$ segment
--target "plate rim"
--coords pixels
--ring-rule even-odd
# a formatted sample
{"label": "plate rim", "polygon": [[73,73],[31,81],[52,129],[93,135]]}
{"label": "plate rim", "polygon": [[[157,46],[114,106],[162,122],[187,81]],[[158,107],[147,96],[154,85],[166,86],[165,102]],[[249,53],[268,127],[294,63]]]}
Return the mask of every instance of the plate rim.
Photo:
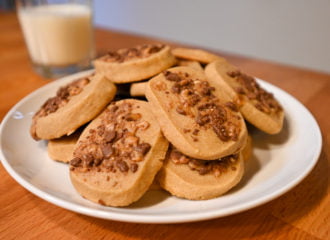
{"label": "plate rim", "polygon": [[289,191],[297,185],[312,171],[318,160],[322,149],[322,134],[319,126],[313,114],[303,104],[290,94],[276,86],[259,78],[256,78],[261,85],[275,89],[275,92],[279,92],[296,104],[300,105],[301,109],[304,110],[312,122],[316,130],[315,137],[318,144],[313,157],[310,161],[309,164],[299,176],[290,182],[278,188],[270,195],[266,195],[247,202],[238,206],[233,206],[213,212],[208,211],[202,212],[187,213],[180,215],[165,215],[157,216],[149,214],[119,213],[111,211],[104,211],[101,209],[93,209],[87,206],[80,205],[44,192],[20,176],[10,164],[10,160],[6,159],[2,149],[2,135],[7,122],[18,107],[26,102],[30,98],[49,88],[51,88],[69,81],[92,73],[94,69],[91,70],[83,71],[53,81],[35,90],[24,97],[9,110],[3,119],[0,126],[0,160],[5,169],[13,179],[31,193],[50,203],[60,207],[77,213],[108,220],[112,220],[135,223],[179,223],[200,221],[222,217],[242,212],[264,204],[280,196]]}

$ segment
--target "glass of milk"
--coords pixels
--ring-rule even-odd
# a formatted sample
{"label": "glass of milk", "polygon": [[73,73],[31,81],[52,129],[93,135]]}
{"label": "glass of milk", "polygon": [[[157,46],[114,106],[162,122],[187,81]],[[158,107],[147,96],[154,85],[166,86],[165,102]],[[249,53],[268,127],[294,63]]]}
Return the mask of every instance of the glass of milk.
{"label": "glass of milk", "polygon": [[92,22],[92,0],[17,0],[17,8],[18,16],[32,63],[36,71],[46,78],[54,78],[66,75],[86,69],[91,66],[91,61],[94,56],[94,42]]}

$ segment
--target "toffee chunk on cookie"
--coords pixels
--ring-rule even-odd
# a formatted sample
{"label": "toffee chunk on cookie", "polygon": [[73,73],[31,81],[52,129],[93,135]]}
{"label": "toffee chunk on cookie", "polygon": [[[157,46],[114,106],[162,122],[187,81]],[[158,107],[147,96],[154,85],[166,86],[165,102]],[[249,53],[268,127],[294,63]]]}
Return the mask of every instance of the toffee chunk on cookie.
{"label": "toffee chunk on cookie", "polygon": [[179,150],[186,155],[200,159],[211,160],[226,156],[240,150],[246,142],[247,132],[244,120],[234,103],[228,101],[227,96],[217,87],[211,84],[207,81],[203,71],[199,71],[188,67],[176,67],[167,70],[150,80],[146,88],[146,96],[152,107],[151,108],[159,123],[166,138]]}
{"label": "toffee chunk on cookie", "polygon": [[98,115],[114,97],[116,92],[116,86],[102,75],[97,74],[92,76],[82,78],[74,81],[59,89],[54,97],[48,99],[35,114],[32,120],[32,124],[30,130],[31,135],[35,140],[44,139],[53,139],[61,137],[65,135],[69,135],[81,126],[88,122]]}
{"label": "toffee chunk on cookie", "polygon": [[110,206],[126,206],[140,199],[152,183],[156,174],[162,166],[168,146],[168,142],[163,136],[157,122],[152,114],[149,110],[149,104],[144,101],[129,99],[111,103],[107,109],[89,124],[80,137],[73,153],[73,158],[70,162],[71,167],[70,172],[71,181],[78,192],[86,198],[94,202]]}
{"label": "toffee chunk on cookie", "polygon": [[210,82],[219,84],[226,91],[228,96],[236,103],[245,119],[253,125],[265,132],[271,134],[275,134],[281,131],[283,125],[284,113],[283,109],[272,93],[268,92],[259,85],[255,78],[248,75],[239,70],[238,68],[230,64],[216,61],[206,66],[205,72]]}
{"label": "toffee chunk on cookie", "polygon": [[94,65],[97,72],[105,74],[112,82],[117,83],[125,83],[138,81],[143,80],[149,78],[174,65],[176,61],[175,57],[171,54],[170,47],[166,45],[162,44],[149,44],[145,45],[141,45],[131,48],[119,49],[119,50],[110,52],[106,55],[94,61]]}
{"label": "toffee chunk on cookie", "polygon": [[173,195],[182,198],[194,200],[211,199],[220,196],[228,191],[239,183],[244,173],[244,161],[241,153],[237,153],[218,159],[210,161],[211,160],[202,160],[189,157],[183,154],[173,147],[170,147],[165,160],[164,165],[157,176],[157,180],[162,188],[168,191]]}

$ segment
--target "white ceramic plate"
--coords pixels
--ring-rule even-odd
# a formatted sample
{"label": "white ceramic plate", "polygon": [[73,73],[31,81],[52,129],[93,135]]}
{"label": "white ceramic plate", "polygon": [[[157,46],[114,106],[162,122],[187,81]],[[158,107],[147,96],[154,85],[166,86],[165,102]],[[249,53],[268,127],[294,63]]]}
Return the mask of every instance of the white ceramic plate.
{"label": "white ceramic plate", "polygon": [[172,196],[162,191],[155,190],[147,192],[143,198],[129,207],[121,208],[107,207],[95,204],[84,199],[77,193],[71,184],[67,165],[48,159],[45,141],[36,142],[29,135],[32,114],[38,109],[43,102],[55,93],[58,87],[89,73],[83,72],[53,82],[37,90],[23,99],[8,112],[1,125],[0,134],[1,157],[2,163],[10,175],[20,184],[32,193],[49,202],[69,210],[83,214],[100,218],[130,222],[151,223],[172,223],[196,221],[224,216],[240,212],[255,207],[271,200],[286,192],[295,186],[310,172],[317,161],[320,153],[322,142],[320,130],[314,118],[306,108],[290,95],[278,88],[261,80],[258,80],[262,86],[274,94],[284,107],[286,113],[284,128],[280,134],[274,136],[265,134],[255,129],[251,131],[254,143],[253,156],[247,163],[246,172],[241,183],[225,195],[212,200],[196,201],[183,200]]}

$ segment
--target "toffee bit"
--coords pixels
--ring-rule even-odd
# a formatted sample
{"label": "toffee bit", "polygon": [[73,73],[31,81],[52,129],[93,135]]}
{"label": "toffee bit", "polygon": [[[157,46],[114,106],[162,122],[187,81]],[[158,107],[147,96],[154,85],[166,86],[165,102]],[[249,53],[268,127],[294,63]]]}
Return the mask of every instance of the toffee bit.
{"label": "toffee bit", "polygon": [[192,130],[184,128],[183,131],[184,133],[188,133]]}
{"label": "toffee bit", "polygon": [[103,159],[97,158],[95,159],[94,160],[94,166],[98,166],[102,163]]}
{"label": "toffee bit", "polygon": [[181,107],[177,107],[176,110],[176,112],[182,115],[186,115],[187,114]]}
{"label": "toffee bit", "polygon": [[176,83],[172,86],[171,91],[173,93],[179,94],[181,91],[181,86],[179,84]]}
{"label": "toffee bit", "polygon": [[219,138],[223,141],[228,141],[230,140],[230,136],[229,136],[227,131],[226,129],[223,125],[219,125],[215,124],[217,125],[212,125],[213,130]]}
{"label": "toffee bit", "polygon": [[235,165],[238,159],[238,154],[236,154],[224,157],[217,160],[201,160],[192,158],[184,155],[176,149],[172,149],[169,154],[168,158],[175,164],[186,164],[192,171],[196,171],[201,175],[212,174],[216,177],[218,177],[223,173],[224,173],[229,170],[236,170],[236,166]]}
{"label": "toffee bit", "polygon": [[198,135],[199,131],[199,129],[193,129],[195,130],[191,133],[194,135]]}
{"label": "toffee bit", "polygon": [[91,171],[113,173],[120,172],[124,173],[128,171],[136,172],[138,168],[138,165],[133,163],[135,161],[143,161],[144,157],[151,149],[151,145],[141,141],[141,139],[136,135],[137,129],[146,130],[150,124],[146,121],[142,119],[142,115],[139,113],[131,113],[135,106],[127,101],[117,106],[113,104],[105,111],[105,114],[100,115],[100,125],[89,131],[85,139],[79,141],[74,153],[75,158],[71,160],[71,168],[80,167],[80,171]]}
{"label": "toffee bit", "polygon": [[209,115],[203,115],[199,112],[195,120],[198,125],[203,126],[207,124],[211,121],[211,119]]}
{"label": "toffee bit", "polygon": [[239,94],[245,95],[244,94],[246,93],[244,89],[241,87],[237,87],[233,89],[238,93]]}
{"label": "toffee bit", "polygon": [[236,112],[238,112],[238,108],[236,104],[233,102],[226,102],[225,105],[227,107],[233,111]]}
{"label": "toffee bit", "polygon": [[142,45],[130,48],[125,48],[114,51],[108,52],[108,54],[104,57],[102,58],[106,61],[113,62],[119,62],[119,63],[130,60],[138,58],[144,58],[156,53],[160,51],[166,46],[162,44],[153,45],[149,44],[151,45]]}
{"label": "toffee bit", "polygon": [[134,150],[142,154],[143,155],[145,155],[150,150],[151,146],[149,143],[140,143],[142,144],[138,144],[135,148],[134,146]]}
{"label": "toffee bit", "polygon": [[113,142],[116,137],[116,131],[106,131],[104,134],[104,138],[105,142],[109,143]]}
{"label": "toffee bit", "polygon": [[103,125],[101,125],[97,127],[98,134],[99,136],[103,136],[105,132],[105,126]]}
{"label": "toffee bit", "polygon": [[238,70],[234,70],[236,71],[228,71],[227,74],[229,76],[233,78],[234,78],[240,75],[240,71]]}
{"label": "toffee bit", "polygon": [[130,170],[134,173],[138,170],[138,164],[134,163],[133,162],[130,166]]}
{"label": "toffee bit", "polygon": [[110,112],[113,113],[117,111],[119,107],[118,106],[113,104],[111,108],[110,107]]}
{"label": "toffee bit", "polygon": [[177,82],[181,80],[180,76],[178,74],[170,72],[170,71],[165,70],[163,73],[165,77],[167,80]]}
{"label": "toffee bit", "polygon": [[101,150],[104,158],[110,158],[111,155],[114,154],[114,149],[113,149],[111,144],[105,144],[101,145]]}
{"label": "toffee bit", "polygon": [[116,162],[116,166],[118,167],[121,172],[127,172],[129,168],[128,167],[127,163],[125,161],[121,160],[117,160]]}
{"label": "toffee bit", "polygon": [[139,113],[130,113],[126,115],[125,118],[127,121],[135,121],[141,118],[141,114]]}
{"label": "toffee bit", "polygon": [[70,165],[75,167],[79,167],[81,164],[82,160],[80,158],[76,157],[74,158],[70,161]]}

